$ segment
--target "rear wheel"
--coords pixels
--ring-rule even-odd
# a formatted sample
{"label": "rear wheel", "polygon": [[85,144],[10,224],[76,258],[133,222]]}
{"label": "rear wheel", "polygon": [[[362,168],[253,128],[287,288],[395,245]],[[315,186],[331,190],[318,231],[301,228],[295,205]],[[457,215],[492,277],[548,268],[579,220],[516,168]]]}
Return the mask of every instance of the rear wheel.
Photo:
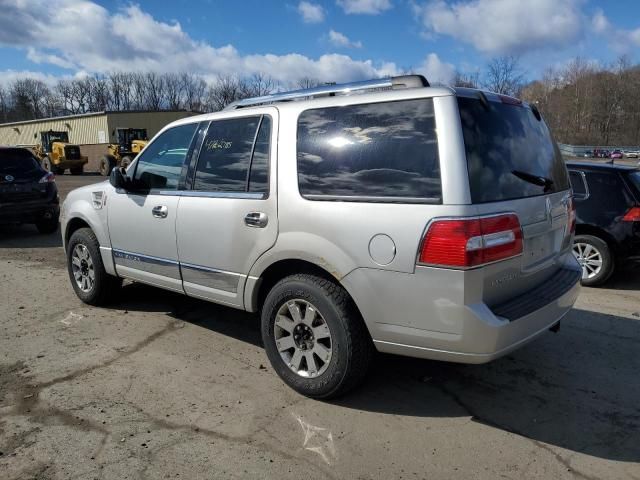
{"label": "rear wheel", "polygon": [[58,217],[51,217],[53,218],[44,219],[44,218],[35,223],[36,227],[41,234],[50,234],[56,232],[58,228],[59,223],[58,221]]}
{"label": "rear wheel", "polygon": [[100,254],[98,241],[93,231],[89,228],[82,228],[75,231],[68,242],[67,251],[67,263],[69,276],[76,295],[85,303],[96,306],[103,305],[115,297],[122,283],[120,278],[109,275],[106,271]]}
{"label": "rear wheel", "polygon": [[573,253],[582,269],[582,284],[586,286],[595,286],[600,285],[607,281],[612,274],[614,270],[615,265],[611,251],[609,247],[605,241],[597,237],[589,235],[577,235],[574,240]]}
{"label": "rear wheel", "polygon": [[111,156],[106,155],[101,158],[99,167],[99,171],[101,175],[105,176],[109,176],[112,170],[116,165],[116,159]]}
{"label": "rear wheel", "polygon": [[365,378],[374,350],[369,334],[352,300],[343,288],[331,280],[310,274],[297,274],[283,279],[273,287],[266,297],[261,316],[262,336],[266,352],[274,369],[287,385],[302,394],[314,398],[328,399],[338,396],[357,386]]}

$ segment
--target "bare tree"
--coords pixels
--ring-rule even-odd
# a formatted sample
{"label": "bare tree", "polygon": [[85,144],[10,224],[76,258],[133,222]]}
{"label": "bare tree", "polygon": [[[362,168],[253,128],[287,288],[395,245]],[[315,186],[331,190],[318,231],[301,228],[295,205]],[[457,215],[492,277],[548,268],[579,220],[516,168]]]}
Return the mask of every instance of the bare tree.
{"label": "bare tree", "polygon": [[184,99],[184,105],[187,110],[192,111],[202,111],[204,108],[204,100],[207,89],[207,84],[202,78],[190,73],[182,73],[180,77]]}
{"label": "bare tree", "polygon": [[479,72],[467,73],[463,73],[456,71],[453,81],[453,86],[458,87],[475,88],[479,88]]}
{"label": "bare tree", "polygon": [[179,75],[172,73],[168,73],[163,75],[164,86],[167,108],[173,110],[178,110],[182,108],[183,84]]}
{"label": "bare tree", "polygon": [[518,57],[512,56],[503,56],[492,59],[488,64],[485,78],[483,83],[486,88],[494,92],[507,95],[518,96],[521,90],[523,84],[524,74],[521,70]]}
{"label": "bare tree", "polygon": [[219,76],[213,85],[210,86],[207,92],[207,96],[206,105],[208,110],[213,111],[217,111],[221,110],[231,103],[238,100],[251,96],[249,92],[248,84],[245,80],[235,76],[227,75],[223,76]]}

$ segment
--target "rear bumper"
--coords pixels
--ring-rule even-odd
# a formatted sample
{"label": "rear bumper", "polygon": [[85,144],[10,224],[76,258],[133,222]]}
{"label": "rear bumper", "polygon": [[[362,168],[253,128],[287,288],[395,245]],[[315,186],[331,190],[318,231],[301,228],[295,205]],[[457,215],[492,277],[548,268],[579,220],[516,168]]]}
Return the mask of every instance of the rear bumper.
{"label": "rear bumper", "polygon": [[[464,284],[453,271],[439,270],[435,276],[433,271],[418,280],[414,274],[365,269],[356,270],[343,279],[343,283],[353,296],[364,317],[377,349],[383,352],[415,357],[461,363],[486,363],[516,349],[537,337],[559,322],[571,309],[577,298],[580,287],[580,270],[574,262],[566,265],[553,275],[565,275],[562,289],[558,295],[548,297],[542,302],[519,302],[524,305],[512,305],[509,319],[501,316],[484,303],[466,302]],[[540,294],[538,286],[522,297],[532,298]],[[380,292],[389,292],[389,285],[393,285],[393,298],[386,297]],[[504,312],[504,306],[498,306],[494,310]],[[512,315],[514,311],[523,314],[517,318]],[[377,287],[377,296],[371,296]]]}

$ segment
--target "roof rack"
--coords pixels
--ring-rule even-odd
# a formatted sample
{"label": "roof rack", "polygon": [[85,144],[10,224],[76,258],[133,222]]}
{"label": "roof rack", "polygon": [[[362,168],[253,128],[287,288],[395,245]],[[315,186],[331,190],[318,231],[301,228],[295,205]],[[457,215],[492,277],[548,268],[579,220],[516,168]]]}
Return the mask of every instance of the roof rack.
{"label": "roof rack", "polygon": [[265,104],[312,98],[322,96],[333,96],[337,94],[348,94],[357,91],[387,88],[395,89],[428,87],[429,83],[423,75],[406,75],[385,78],[339,84],[335,84],[306,89],[271,94],[263,96],[250,98],[239,100],[228,105],[224,110],[230,110]]}

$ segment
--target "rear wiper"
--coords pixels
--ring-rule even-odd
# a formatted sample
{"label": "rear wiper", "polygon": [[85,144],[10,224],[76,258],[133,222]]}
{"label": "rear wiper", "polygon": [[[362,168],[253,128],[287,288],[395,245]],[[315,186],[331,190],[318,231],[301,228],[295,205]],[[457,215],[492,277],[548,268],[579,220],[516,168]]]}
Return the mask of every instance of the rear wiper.
{"label": "rear wiper", "polygon": [[539,186],[544,187],[544,193],[550,190],[554,183],[553,180],[543,176],[540,176],[517,170],[513,170],[511,173],[521,179],[525,181]]}

